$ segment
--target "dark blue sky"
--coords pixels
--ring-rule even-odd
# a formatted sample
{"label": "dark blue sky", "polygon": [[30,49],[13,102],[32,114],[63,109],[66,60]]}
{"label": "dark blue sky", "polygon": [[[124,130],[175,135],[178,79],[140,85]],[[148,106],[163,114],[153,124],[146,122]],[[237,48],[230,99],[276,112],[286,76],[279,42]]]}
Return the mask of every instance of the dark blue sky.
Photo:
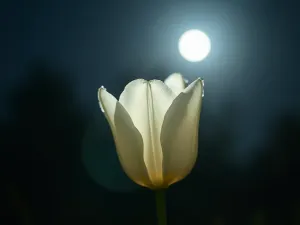
{"label": "dark blue sky", "polygon": [[[15,1],[1,2],[1,15],[4,29],[1,39],[2,50],[1,83],[1,115],[8,115],[5,103],[8,94],[16,85],[26,80],[25,70],[28,63],[38,58],[42,58],[69,71],[79,103],[87,110],[97,110],[96,91],[102,84],[109,89],[115,87],[123,73],[130,73],[134,76],[150,79],[154,76],[166,76],[172,72],[182,72],[190,81],[198,76],[205,77],[205,92],[206,110],[226,120],[226,116],[222,112],[223,102],[235,102],[241,114],[236,120],[236,132],[243,135],[236,147],[239,153],[264,138],[266,127],[272,117],[287,111],[298,110],[300,104],[298,86],[299,81],[296,51],[298,44],[299,29],[296,24],[297,16],[296,5],[288,0],[283,3],[271,1],[115,1],[73,1],[63,0],[41,1]],[[189,63],[180,56],[177,49],[177,42],[181,34],[189,28],[198,28],[207,33],[212,40],[212,53],[207,59],[199,63]],[[165,74],[155,75],[156,69],[164,70]]]}
{"label": "dark blue sky", "polygon": [[[126,218],[130,221],[136,214],[129,209],[134,207],[147,218],[148,213],[139,206],[143,193],[137,197],[112,193],[95,184],[82,166],[81,151],[87,146],[95,151],[89,160],[95,159],[94,154],[110,154],[115,154],[115,149],[108,126],[98,106],[97,89],[102,85],[114,94],[119,95],[126,83],[135,78],[164,79],[173,72],[180,72],[190,81],[199,76],[205,79],[205,94],[200,124],[200,157],[196,169],[189,181],[174,188],[173,199],[170,204],[174,223],[181,212],[188,218],[199,217],[198,208],[184,203],[185,196],[195,200],[206,215],[225,217],[231,213],[225,210],[243,210],[252,215],[255,210],[276,205],[273,215],[277,215],[277,206],[281,213],[287,196],[280,191],[294,193],[287,184],[295,180],[289,172],[276,174],[268,163],[271,156],[286,160],[286,171],[296,171],[294,165],[299,165],[293,152],[297,137],[300,128],[296,120],[300,115],[299,64],[298,54],[300,34],[298,1],[244,0],[159,0],[106,1],[96,0],[11,0],[0,2],[1,35],[0,40],[1,57],[0,76],[0,121],[3,126],[3,148],[7,151],[2,158],[6,163],[1,171],[12,170],[10,165],[20,165],[15,173],[23,179],[32,177],[32,181],[20,181],[22,190],[32,192],[33,211],[42,218],[52,218],[51,209],[55,211],[54,221],[59,221],[60,216],[68,221],[70,214],[79,216],[69,220],[81,224],[86,224],[86,218],[97,222],[99,207],[108,219],[117,209],[120,221]],[[189,29],[201,29],[211,38],[212,50],[208,58],[199,63],[186,62],[179,54],[177,45],[180,34]],[[61,71],[69,89],[73,89],[74,95],[69,103],[62,90],[52,102],[42,99],[46,92],[55,92],[47,79],[39,90],[39,82],[33,83],[29,68],[35,62],[45,62],[50,69]],[[94,170],[102,175],[109,171],[113,178],[108,177],[109,182],[123,180],[117,175],[121,171],[115,155],[114,162],[107,160],[102,164]],[[233,196],[239,189],[227,192],[222,188],[232,181],[237,189],[240,182],[245,189]],[[251,209],[239,207],[244,204],[241,199],[253,200]],[[49,198],[45,203],[47,210],[42,211],[40,195]],[[76,117],[79,111],[86,116],[82,121]],[[49,172],[49,178],[40,179],[42,174]],[[48,193],[41,188],[41,184],[49,188]],[[54,195],[52,209],[47,201],[51,201]],[[39,148],[45,150],[45,156],[39,152]],[[16,101],[11,97],[18,93]],[[246,174],[235,177],[238,172]],[[229,224],[243,224],[238,221]],[[133,202],[128,208],[127,201]],[[79,192],[80,187],[87,192]],[[22,159],[28,157],[29,163]],[[273,203],[274,195],[278,201]],[[74,203],[74,209],[68,207]],[[264,159],[264,154],[271,154]],[[23,98],[22,93],[29,94]],[[269,197],[262,197],[270,193]]]}

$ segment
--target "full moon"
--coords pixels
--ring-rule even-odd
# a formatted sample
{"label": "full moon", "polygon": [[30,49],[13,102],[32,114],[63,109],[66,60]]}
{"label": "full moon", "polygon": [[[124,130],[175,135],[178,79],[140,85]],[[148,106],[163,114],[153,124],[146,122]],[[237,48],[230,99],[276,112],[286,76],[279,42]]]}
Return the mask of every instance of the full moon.
{"label": "full moon", "polygon": [[211,44],[210,40],[207,35],[203,32],[199,30],[189,30],[182,34],[182,35],[179,40],[179,44],[178,45],[179,51],[182,56],[182,57],[191,62],[196,62],[201,61],[205,58],[206,58],[209,53],[211,49]]}

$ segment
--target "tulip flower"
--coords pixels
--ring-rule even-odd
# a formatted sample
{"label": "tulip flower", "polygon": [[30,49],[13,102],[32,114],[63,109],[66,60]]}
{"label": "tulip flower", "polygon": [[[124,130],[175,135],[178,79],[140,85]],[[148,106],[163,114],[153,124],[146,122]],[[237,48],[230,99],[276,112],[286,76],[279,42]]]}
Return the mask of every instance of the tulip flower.
{"label": "tulip flower", "polygon": [[114,139],[119,159],[123,169],[130,179],[142,186],[155,190],[167,188],[172,184],[181,180],[188,175],[194,166],[198,152],[198,131],[204,83],[202,79],[198,78],[186,87],[186,82],[180,74],[172,74],[163,82],[159,80],[154,80],[148,81],[141,79],[134,80],[127,85],[118,100],[103,87],[99,88],[98,97],[101,109],[109,123]]}

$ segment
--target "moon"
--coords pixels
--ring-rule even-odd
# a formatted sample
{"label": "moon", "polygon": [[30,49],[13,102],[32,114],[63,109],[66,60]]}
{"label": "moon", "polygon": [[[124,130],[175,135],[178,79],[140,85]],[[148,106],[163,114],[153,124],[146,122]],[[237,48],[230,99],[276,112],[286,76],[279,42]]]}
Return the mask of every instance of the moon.
{"label": "moon", "polygon": [[201,61],[207,57],[211,49],[211,43],[209,37],[203,32],[199,30],[193,29],[194,30],[189,30],[182,34],[182,36],[180,37],[178,45],[179,51],[182,56],[182,57],[191,62],[197,62]]}

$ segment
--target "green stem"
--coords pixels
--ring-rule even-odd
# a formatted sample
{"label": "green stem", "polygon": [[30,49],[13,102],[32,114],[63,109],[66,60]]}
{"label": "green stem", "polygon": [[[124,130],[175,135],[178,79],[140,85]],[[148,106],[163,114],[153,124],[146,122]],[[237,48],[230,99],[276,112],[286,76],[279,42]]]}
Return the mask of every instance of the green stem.
{"label": "green stem", "polygon": [[167,225],[166,205],[165,192],[165,190],[157,190],[156,192],[155,190],[156,200],[156,207],[157,211],[158,225]]}

